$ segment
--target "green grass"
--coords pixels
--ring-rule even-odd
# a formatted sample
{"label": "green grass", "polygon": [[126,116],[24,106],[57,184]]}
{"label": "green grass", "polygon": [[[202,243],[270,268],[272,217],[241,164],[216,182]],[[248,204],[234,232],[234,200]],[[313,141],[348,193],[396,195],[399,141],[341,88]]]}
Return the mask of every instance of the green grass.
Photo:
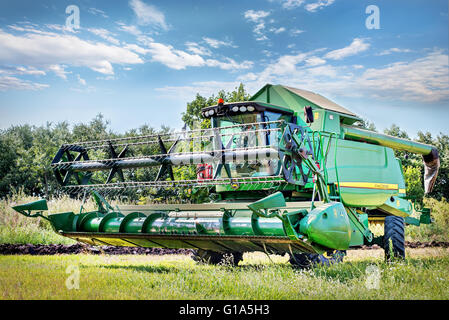
{"label": "green grass", "polygon": [[[173,255],[159,256],[113,256],[99,255],[21,256],[0,256],[0,299],[196,299],[200,300],[217,299],[449,299],[449,249],[410,249],[406,262],[389,264],[383,263],[383,250],[350,251],[344,263],[328,267],[318,267],[308,271],[293,270],[286,261],[286,257],[272,256],[273,263],[262,254],[257,253],[245,254],[243,262],[237,267],[199,265],[194,263],[189,256]],[[367,278],[366,270],[370,265],[380,269],[379,289],[369,289],[366,285]],[[77,266],[79,270],[79,289],[68,290],[65,283],[69,275],[65,272],[69,266]]]}
{"label": "green grass", "polygon": [[[28,218],[18,213],[12,209],[13,206],[39,200],[40,198],[28,196],[20,193],[5,199],[0,199],[0,243],[19,244],[72,244],[77,243],[73,240],[56,234],[51,227],[50,223],[44,219],[38,218]],[[58,199],[48,201],[49,213],[71,212],[78,213],[81,205],[81,201],[64,196]],[[90,200],[85,203],[84,209],[91,211],[95,209],[94,201]]]}

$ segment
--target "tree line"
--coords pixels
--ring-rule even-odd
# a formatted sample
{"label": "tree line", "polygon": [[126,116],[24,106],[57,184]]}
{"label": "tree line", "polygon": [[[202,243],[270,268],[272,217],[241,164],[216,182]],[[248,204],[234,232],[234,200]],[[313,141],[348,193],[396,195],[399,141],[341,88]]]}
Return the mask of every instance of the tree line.
{"label": "tree line", "polygon": [[[15,126],[0,131],[0,197],[4,198],[16,190],[22,189],[25,194],[44,197],[53,197],[59,195],[60,189],[54,176],[50,163],[62,144],[79,141],[111,139],[128,136],[145,135],[170,132],[170,128],[164,127],[157,129],[144,125],[121,134],[112,131],[109,122],[100,114],[87,123],[81,123],[70,126],[68,122],[61,122],[54,124],[49,122],[41,126],[32,126],[27,124]],[[187,103],[186,111],[182,113],[182,119],[191,129],[197,121],[204,128],[211,126],[209,120],[201,118],[201,109],[215,104],[220,97],[226,102],[245,101],[250,97],[242,84],[229,93],[223,90],[209,97],[204,97],[198,94],[193,101]],[[449,198],[449,139],[448,135],[441,133],[434,138],[429,132],[418,132],[418,137],[412,140],[436,146],[440,154],[441,167],[435,187],[429,196],[438,199]],[[423,164],[421,156],[406,152],[396,151],[397,157],[401,160],[407,187],[407,195],[421,200],[424,194],[423,183]],[[383,132],[383,133],[401,138],[410,139],[409,135],[395,124]],[[370,130],[377,131],[375,125],[367,121],[361,121],[358,125]],[[176,169],[175,174],[183,177],[194,173]],[[149,176],[141,176],[141,180],[154,179],[155,172]],[[149,154],[158,153],[149,146]]]}

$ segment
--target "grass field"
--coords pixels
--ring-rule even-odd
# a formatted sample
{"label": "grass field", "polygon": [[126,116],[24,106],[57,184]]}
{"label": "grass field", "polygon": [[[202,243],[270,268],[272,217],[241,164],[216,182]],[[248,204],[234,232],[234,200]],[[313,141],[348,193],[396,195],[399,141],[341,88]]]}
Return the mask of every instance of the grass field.
{"label": "grass field", "polygon": [[[384,263],[382,250],[365,250],[349,251],[344,263],[327,267],[319,267],[306,271],[293,270],[287,262],[287,257],[271,256],[272,262],[263,253],[246,253],[243,260],[238,267],[199,265],[193,262],[190,257],[181,255],[147,256],[128,255],[124,256],[89,255],[25,256],[0,256],[0,299],[180,299],[196,299],[200,300],[217,299],[449,299],[449,249],[409,249],[407,261],[388,264]],[[73,286],[79,283],[79,289]]]}

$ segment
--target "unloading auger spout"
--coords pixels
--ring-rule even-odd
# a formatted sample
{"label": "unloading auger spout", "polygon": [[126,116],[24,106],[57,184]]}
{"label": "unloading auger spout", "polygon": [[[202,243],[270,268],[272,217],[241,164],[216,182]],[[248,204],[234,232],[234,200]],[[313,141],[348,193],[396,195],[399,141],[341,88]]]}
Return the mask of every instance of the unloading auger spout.
{"label": "unloading auger spout", "polygon": [[[196,259],[213,261],[230,252],[238,261],[246,251],[261,251],[278,254],[290,253],[292,264],[298,264],[302,254],[331,254],[364,245],[384,244],[392,233],[390,229],[392,220],[398,233],[398,225],[430,223],[430,210],[425,208],[418,212],[407,195],[400,161],[395,157],[394,150],[404,150],[423,155],[425,167],[425,190],[430,193],[436,181],[439,165],[438,151],[432,146],[368,131],[354,125],[360,118],[348,110],[315,93],[284,86],[266,85],[248,101],[216,104],[202,109],[202,116],[210,120],[211,128],[62,144],[51,164],[58,182],[72,196],[91,194],[99,209],[87,212],[82,208],[79,213],[69,212],[45,215],[47,208],[45,201],[16,206],[17,211],[29,217],[45,217],[59,234],[88,244],[172,248],[189,248],[197,250]],[[193,194],[202,188],[207,188],[210,197],[198,203],[191,203],[184,199],[178,199],[177,203],[111,206],[105,198],[125,194],[131,200],[166,188],[183,188]],[[370,230],[370,222],[385,223],[386,236],[375,237]],[[394,237],[393,246],[401,248],[403,231]],[[180,166],[188,169],[178,170]]]}
{"label": "unloading auger spout", "polygon": [[392,148],[399,151],[407,151],[413,153],[422,155],[425,164],[424,181],[425,193],[431,192],[434,186],[436,180],[440,165],[439,155],[438,151],[435,147],[425,144],[404,139],[383,134],[349,126],[344,125],[342,127],[345,139],[357,141],[364,141],[375,144]]}

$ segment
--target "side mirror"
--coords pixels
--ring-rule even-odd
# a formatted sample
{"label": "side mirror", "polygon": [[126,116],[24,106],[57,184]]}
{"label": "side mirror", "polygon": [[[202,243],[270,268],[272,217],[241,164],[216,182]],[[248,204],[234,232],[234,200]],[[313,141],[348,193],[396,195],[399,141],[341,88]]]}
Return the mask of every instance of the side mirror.
{"label": "side mirror", "polygon": [[313,111],[311,106],[305,106],[304,109],[304,116],[306,123],[312,123],[314,122],[314,118]]}

